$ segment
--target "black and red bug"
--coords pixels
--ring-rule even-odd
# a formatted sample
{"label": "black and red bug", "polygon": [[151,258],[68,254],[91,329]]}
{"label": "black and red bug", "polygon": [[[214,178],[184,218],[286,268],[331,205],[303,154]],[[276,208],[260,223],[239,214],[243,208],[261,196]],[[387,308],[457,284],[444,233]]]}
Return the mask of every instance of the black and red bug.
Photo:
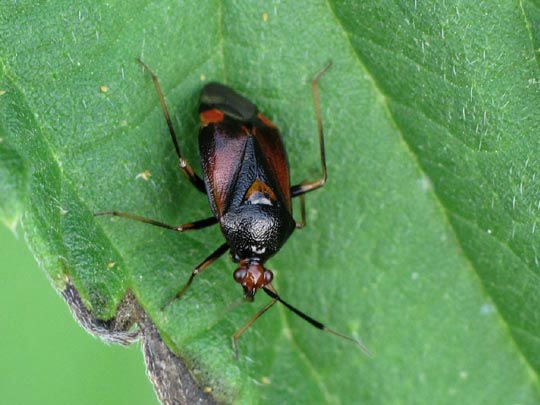
{"label": "black and red bug", "polygon": [[[152,77],[179,162],[181,168],[195,187],[207,195],[213,216],[202,220],[175,226],[127,213],[115,211],[99,212],[96,216],[118,216],[181,232],[203,228],[218,223],[226,241],[193,270],[186,284],[164,307],[184,295],[196,276],[200,274],[219,257],[230,250],[232,260],[239,264],[233,275],[236,282],[242,285],[245,299],[252,302],[258,290],[262,289],[272,300],[252,317],[248,322],[233,335],[233,347],[237,354],[237,340],[249,326],[278,301],[313,326],[353,342],[368,354],[367,349],[357,340],[328,328],[283,300],[272,286],[273,273],[263,264],[282,247],[294,230],[305,225],[304,194],[322,187],[327,179],[324,139],[318,92],[318,82],[331,66],[330,63],[315,76],[311,83],[316,112],[320,147],[322,176],[318,179],[291,186],[286,152],[277,127],[259,111],[255,104],[225,85],[213,82],[205,85],[201,92],[199,114],[200,118],[199,145],[200,162],[203,170],[203,178],[199,177],[182,155],[158,78],[140,58],[140,63]],[[296,222],[293,216],[292,200],[295,196],[301,198],[301,222]]]}

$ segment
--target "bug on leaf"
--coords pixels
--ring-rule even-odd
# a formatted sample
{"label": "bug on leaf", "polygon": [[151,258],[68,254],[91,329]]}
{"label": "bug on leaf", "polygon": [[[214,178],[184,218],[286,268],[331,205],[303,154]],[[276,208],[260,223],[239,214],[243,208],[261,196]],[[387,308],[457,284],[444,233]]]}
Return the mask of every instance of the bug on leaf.
{"label": "bug on leaf", "polygon": [[[331,66],[330,63],[314,77],[311,84],[316,113],[320,148],[322,174],[320,178],[291,186],[286,153],[277,127],[259,111],[255,104],[225,85],[213,82],[205,85],[201,92],[199,114],[200,119],[199,142],[200,161],[203,171],[203,177],[198,176],[182,154],[158,78],[140,58],[139,63],[148,71],[154,83],[180,166],[196,189],[207,195],[213,217],[175,226],[124,212],[115,211],[99,212],[96,216],[117,216],[180,232],[197,229],[219,224],[226,241],[193,270],[190,277],[182,289],[165,304],[164,308],[184,295],[195,278],[226,252],[230,251],[232,259],[238,266],[233,275],[235,281],[241,285],[246,300],[252,302],[257,292],[262,289],[272,300],[254,315],[249,321],[232,336],[234,350],[237,356],[237,342],[241,335],[264,313],[278,301],[297,315],[317,328],[353,342],[365,352],[369,354],[366,348],[357,340],[328,328],[323,324],[283,300],[272,285],[273,272],[265,267],[265,262],[281,248],[295,229],[305,226],[305,208],[304,195],[323,186],[327,179],[324,139],[318,92],[318,82]],[[292,200],[300,196],[301,208],[301,221],[297,223],[293,217]]]}

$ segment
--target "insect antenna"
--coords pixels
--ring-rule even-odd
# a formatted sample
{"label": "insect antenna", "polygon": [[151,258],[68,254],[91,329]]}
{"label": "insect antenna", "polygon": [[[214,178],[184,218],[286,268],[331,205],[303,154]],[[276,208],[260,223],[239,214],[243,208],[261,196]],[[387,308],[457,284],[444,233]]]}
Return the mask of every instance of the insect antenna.
{"label": "insect antenna", "polygon": [[293,306],[285,301],[278,295],[276,291],[267,287],[263,287],[263,290],[273,299],[280,302],[282,304],[298,316],[309,323],[316,328],[334,335],[349,341],[353,343],[368,356],[372,358],[372,353],[359,341],[351,337],[338,332],[331,329],[327,327],[322,323],[314,319]]}

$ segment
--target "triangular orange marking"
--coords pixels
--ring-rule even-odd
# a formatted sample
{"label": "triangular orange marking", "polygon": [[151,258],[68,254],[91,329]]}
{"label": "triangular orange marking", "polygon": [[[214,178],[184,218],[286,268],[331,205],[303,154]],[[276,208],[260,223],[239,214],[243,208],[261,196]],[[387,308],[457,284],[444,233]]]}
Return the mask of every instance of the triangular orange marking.
{"label": "triangular orange marking", "polygon": [[256,179],[249,188],[245,195],[244,199],[248,201],[256,199],[265,198],[273,202],[277,200],[276,196],[274,192],[267,184],[263,183],[260,179]]}

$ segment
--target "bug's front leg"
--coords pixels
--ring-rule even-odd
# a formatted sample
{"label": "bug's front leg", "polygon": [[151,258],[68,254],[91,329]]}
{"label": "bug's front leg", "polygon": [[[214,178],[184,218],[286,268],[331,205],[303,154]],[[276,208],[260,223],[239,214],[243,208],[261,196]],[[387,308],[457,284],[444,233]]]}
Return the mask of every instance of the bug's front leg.
{"label": "bug's front leg", "polygon": [[162,310],[164,310],[173,302],[177,299],[181,298],[185,293],[192,283],[195,277],[203,272],[207,268],[216,260],[224,254],[229,248],[228,244],[224,243],[210,255],[192,271],[191,275],[188,281],[183,288],[162,307]]}

